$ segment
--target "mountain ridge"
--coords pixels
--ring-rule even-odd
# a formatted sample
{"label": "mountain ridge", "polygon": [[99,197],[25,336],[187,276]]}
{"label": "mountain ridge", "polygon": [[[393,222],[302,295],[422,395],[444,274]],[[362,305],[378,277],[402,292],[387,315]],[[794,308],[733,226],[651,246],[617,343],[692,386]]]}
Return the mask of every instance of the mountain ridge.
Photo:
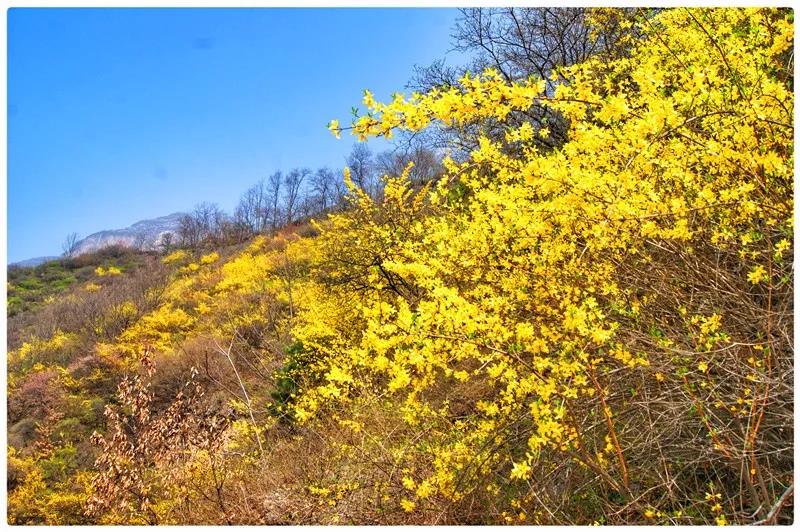
{"label": "mountain ridge", "polygon": [[127,227],[119,229],[102,230],[91,234],[77,242],[75,256],[91,252],[110,245],[120,245],[148,250],[157,248],[166,233],[176,234],[180,218],[185,213],[175,212],[168,215],[150,219],[140,220]]}
{"label": "mountain ridge", "polygon": [[[140,220],[127,227],[116,229],[105,229],[91,234],[79,240],[76,245],[74,256],[81,255],[95,251],[111,245],[119,245],[146,250],[157,249],[162,242],[164,237],[168,232],[175,235],[178,229],[180,219],[185,213],[175,212],[167,215],[149,219]],[[26,267],[34,267],[46,262],[60,258],[56,256],[40,256],[9,263],[9,266]]]}

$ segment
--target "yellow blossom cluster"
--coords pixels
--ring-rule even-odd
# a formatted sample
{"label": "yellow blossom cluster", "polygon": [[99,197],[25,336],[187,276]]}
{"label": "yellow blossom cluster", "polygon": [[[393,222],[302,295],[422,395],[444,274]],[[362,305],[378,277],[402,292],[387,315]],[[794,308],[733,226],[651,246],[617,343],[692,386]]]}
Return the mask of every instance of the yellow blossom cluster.
{"label": "yellow blossom cluster", "polygon": [[[332,216],[318,243],[326,257],[319,268],[321,283],[304,302],[294,334],[308,349],[320,354],[323,378],[300,393],[296,409],[301,422],[340,402],[374,395],[395,397],[408,426],[426,426],[435,419],[451,421],[451,431],[429,435],[431,462],[423,494],[409,481],[405,511],[434,491],[457,501],[464,493],[463,475],[504,467],[509,480],[529,479],[538,455],[546,449],[573,453],[591,467],[581,435],[584,427],[570,415],[570,406],[591,397],[610,434],[610,481],[627,487],[627,467],[622,446],[615,436],[614,412],[605,403],[604,380],[614,373],[649,366],[648,353],[630,349],[619,331],[622,320],[638,316],[655,293],[642,295],[622,284],[621,266],[627,262],[648,266],[664,244],[731,250],[763,227],[786,235],[780,250],[748,252],[742,282],[771,283],[767,259],[788,249],[792,228],[793,93],[776,75],[793,40],[793,27],[783,12],[760,9],[674,9],[639,21],[644,36],[627,55],[609,62],[593,59],[558,71],[552,92],[540,78],[509,83],[495,71],[461,77],[458,86],[377,102],[368,90],[363,99],[369,113],[354,119],[351,132],[361,140],[402,130],[416,132],[435,124],[455,126],[492,120],[502,124],[511,115],[540,105],[566,120],[569,140],[557,150],[543,150],[536,139],[548,132],[509,122],[504,138],[483,136],[465,161],[446,160],[447,175],[432,189],[415,190],[404,176],[387,180],[385,198],[378,204],[359,190],[351,190],[353,212]],[[689,317],[702,349],[709,350],[728,340],[720,328],[724,315]],[[457,417],[443,396],[469,382],[485,390],[468,415]],[[519,455],[504,455],[498,450],[520,423],[527,428],[526,447]],[[705,375],[711,366],[704,359],[693,363]],[[457,183],[467,201],[457,201],[452,193]],[[661,337],[657,344],[667,350],[675,341]]]}

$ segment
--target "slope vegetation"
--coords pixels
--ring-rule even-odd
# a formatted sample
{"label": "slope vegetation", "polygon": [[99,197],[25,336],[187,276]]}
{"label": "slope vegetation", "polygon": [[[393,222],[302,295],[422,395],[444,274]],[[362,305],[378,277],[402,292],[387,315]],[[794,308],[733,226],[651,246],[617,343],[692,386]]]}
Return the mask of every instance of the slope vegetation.
{"label": "slope vegetation", "polygon": [[[445,160],[445,176],[422,187],[409,184],[408,172],[387,179],[379,202],[349,181],[349,208],[299,230],[258,237],[242,246],[201,252],[175,251],[147,268],[79,281],[38,313],[79,316],[14,346],[9,356],[9,520],[16,523],[341,523],[714,524],[792,521],[793,459],[793,159],[792,12],[767,9],[673,9],[621,24],[636,25],[627,53],[559,69],[550,80],[507,81],[494,70],[462,77],[459,84],[380,103],[365,93],[366,113],[349,127],[362,138],[441,127],[491,129],[465,157]],[[554,150],[541,148],[549,126],[518,119],[535,108],[566,123],[568,140]],[[596,10],[593,24],[608,24],[613,11]]]}

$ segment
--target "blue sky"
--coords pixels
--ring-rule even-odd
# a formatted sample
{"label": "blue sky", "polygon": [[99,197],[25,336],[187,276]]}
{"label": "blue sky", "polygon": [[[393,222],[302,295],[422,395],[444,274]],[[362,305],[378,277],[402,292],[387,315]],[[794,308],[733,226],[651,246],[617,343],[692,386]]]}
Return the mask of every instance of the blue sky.
{"label": "blue sky", "polygon": [[407,84],[414,65],[427,65],[440,57],[459,64],[458,55],[447,55],[457,11],[444,9],[10,9],[8,15],[8,262],[39,256],[59,254],[64,237],[73,230],[82,237],[98,230],[125,227],[136,221],[189,209],[200,201],[213,201],[230,212],[244,189],[276,170],[301,166],[342,168],[354,140],[346,134],[338,142],[324,127],[334,117],[346,123],[351,105],[359,105],[365,87],[384,99]]}

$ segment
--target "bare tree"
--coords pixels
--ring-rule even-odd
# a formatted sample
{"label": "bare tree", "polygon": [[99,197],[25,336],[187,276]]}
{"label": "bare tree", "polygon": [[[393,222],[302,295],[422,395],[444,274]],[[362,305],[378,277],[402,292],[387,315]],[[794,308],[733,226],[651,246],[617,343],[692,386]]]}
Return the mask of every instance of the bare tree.
{"label": "bare tree", "polygon": [[340,178],[335,180],[334,184],[332,205],[332,209],[340,210],[344,208],[346,204],[347,189],[345,185],[344,180]]}
{"label": "bare tree", "polygon": [[140,251],[144,251],[146,247],[146,235],[143,233],[137,233],[134,237],[132,244],[133,249]]}
{"label": "bare tree", "polygon": [[190,246],[193,241],[195,246],[207,241],[214,243],[219,243],[222,239],[222,229],[227,221],[227,215],[214,203],[203,202],[195,206],[191,216],[192,222],[187,224],[193,233],[189,243]]}
{"label": "bare tree", "polygon": [[281,198],[280,192],[283,181],[283,176],[281,172],[277,171],[270,176],[268,183],[269,187],[268,191],[271,208],[271,230],[274,232],[282,225],[281,220],[280,204]]}
{"label": "bare tree", "polygon": [[[474,8],[462,9],[452,35],[454,49],[474,56],[471,63],[460,67],[447,66],[441,59],[428,67],[416,68],[408,87],[424,93],[435,87],[444,88],[458,85],[458,81],[467,71],[480,72],[489,67],[494,68],[508,81],[516,81],[533,77],[546,80],[546,91],[550,94],[561,80],[550,77],[558,68],[582,62],[594,56],[610,60],[625,55],[631,42],[621,38],[636,31],[637,25],[623,24],[637,15],[634,9],[617,9],[604,13],[601,24],[594,24],[590,18],[593,8],[521,7],[502,7],[498,8]],[[504,134],[504,127],[490,122],[479,124],[462,124],[458,128],[444,127],[436,128],[427,133],[430,145],[455,147],[456,158],[473,150],[482,134],[496,139]],[[546,138],[537,138],[536,143],[541,150],[552,150],[567,141],[568,124],[562,117],[545,106],[533,105],[530,109],[514,111],[505,123],[513,126],[528,122],[538,128],[547,128],[551,134]]]}
{"label": "bare tree", "polygon": [[428,66],[414,66],[412,78],[407,84],[407,88],[420,92],[427,92],[433,88],[441,88],[446,89],[457,85],[459,78],[463,76],[465,68],[447,65],[443,59],[438,59]]}
{"label": "bare tree", "polygon": [[213,204],[214,209],[212,213],[212,222],[208,237],[214,244],[224,244],[227,240],[227,236],[232,233],[232,222],[228,214],[221,209],[215,204]]}
{"label": "bare tree", "polygon": [[203,202],[196,205],[192,214],[199,229],[201,239],[205,239],[212,233],[218,208],[216,205],[207,202]]}
{"label": "bare tree", "polygon": [[359,143],[354,145],[352,150],[347,159],[347,164],[351,172],[351,178],[354,184],[360,188],[366,193],[372,196],[375,196],[374,175],[374,165],[373,154],[366,144]]}
{"label": "bare tree", "polygon": [[418,143],[412,146],[406,146],[398,145],[397,149],[384,151],[376,157],[376,168],[381,174],[391,176],[399,176],[405,169],[409,163],[414,162],[413,166],[409,173],[409,179],[413,185],[421,185],[433,180],[439,176],[443,170],[440,156],[433,150]]}
{"label": "bare tree", "polygon": [[313,201],[316,205],[317,212],[325,212],[332,207],[335,201],[334,199],[336,182],[336,178],[334,173],[330,168],[324,167],[318,169],[311,177],[311,191],[313,195]]}
{"label": "bare tree", "polygon": [[292,224],[295,220],[301,201],[300,195],[302,185],[305,179],[311,174],[311,170],[307,168],[292,169],[284,178],[285,191],[284,200],[284,204],[286,215],[286,221],[287,225]]}
{"label": "bare tree", "polygon": [[179,218],[177,234],[180,245],[189,248],[194,248],[199,245],[201,238],[201,232],[198,224],[193,215],[189,214],[184,214]]}
{"label": "bare tree", "polygon": [[245,241],[254,234],[249,226],[245,225],[235,217],[226,219],[222,224],[221,231],[223,241],[227,243],[241,243]]}
{"label": "bare tree", "polygon": [[270,219],[270,207],[267,186],[263,178],[242,195],[234,213],[234,218],[235,222],[246,227],[253,233],[261,233],[267,229]]}
{"label": "bare tree", "polygon": [[193,248],[199,247],[205,240],[213,240],[218,237],[218,232],[220,220],[224,218],[224,213],[222,213],[217,205],[204,202],[196,205],[191,214],[184,215],[179,219],[178,236],[181,245],[186,247]]}
{"label": "bare tree", "polygon": [[474,8],[462,9],[453,34],[455,49],[479,54],[476,66],[496,68],[508,81],[526,78],[531,75],[547,80],[555,69],[583,62],[594,55],[610,58],[618,57],[628,49],[621,41],[621,37],[636,29],[620,23],[635,16],[635,9],[617,9],[603,17],[602,25],[592,24],[589,18],[593,8],[523,7],[504,7],[500,8]]}
{"label": "bare tree", "polygon": [[164,232],[160,237],[158,244],[164,254],[168,254],[171,250],[174,244],[175,234],[171,232]]}
{"label": "bare tree", "polygon": [[69,258],[74,256],[77,251],[78,247],[78,233],[72,232],[67,235],[62,245],[63,256]]}

